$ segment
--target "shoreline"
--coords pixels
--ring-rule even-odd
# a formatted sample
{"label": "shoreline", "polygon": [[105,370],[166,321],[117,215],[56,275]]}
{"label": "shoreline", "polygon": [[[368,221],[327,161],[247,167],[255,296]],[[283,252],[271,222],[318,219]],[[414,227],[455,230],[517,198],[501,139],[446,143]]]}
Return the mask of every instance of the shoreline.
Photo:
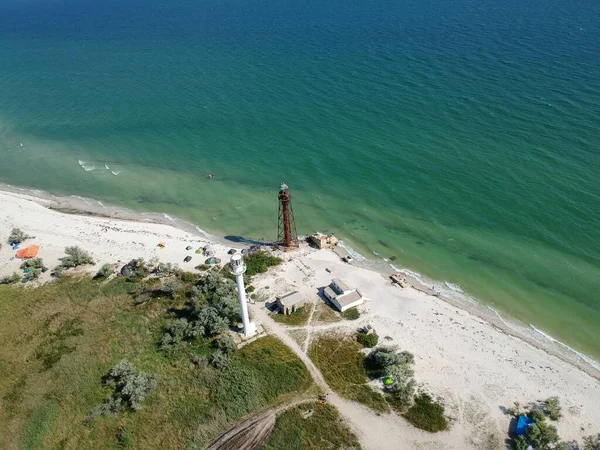
{"label": "shoreline", "polygon": [[[386,277],[397,271],[404,273],[413,289],[426,295],[435,297],[486,322],[499,331],[522,341],[573,366],[600,381],[600,363],[557,340],[547,333],[529,324],[523,324],[513,317],[503,317],[494,309],[482,302],[442,282],[434,282],[419,274],[404,268],[398,268],[385,259],[375,260],[369,259],[347,246],[341,240],[341,245],[356,257],[352,265],[372,271]],[[194,224],[159,213],[139,213],[120,207],[105,205],[99,201],[74,195],[67,197],[59,197],[41,190],[16,187],[11,185],[0,183],[0,193],[35,203],[51,211],[86,218],[92,218],[130,222],[134,224],[150,224],[170,227],[226,248],[239,246],[239,242],[234,242],[209,233]],[[435,291],[427,286],[435,286]]]}

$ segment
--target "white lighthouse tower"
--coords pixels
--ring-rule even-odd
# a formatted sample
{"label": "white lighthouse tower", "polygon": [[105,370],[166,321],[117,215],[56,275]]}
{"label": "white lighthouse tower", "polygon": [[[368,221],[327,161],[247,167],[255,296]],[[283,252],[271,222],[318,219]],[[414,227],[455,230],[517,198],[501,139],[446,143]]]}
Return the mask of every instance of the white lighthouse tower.
{"label": "white lighthouse tower", "polygon": [[256,325],[252,322],[249,321],[247,302],[243,276],[246,270],[246,268],[241,254],[234,254],[230,259],[231,272],[235,275],[241,311],[243,326],[243,332],[245,337],[253,336],[256,332]]}

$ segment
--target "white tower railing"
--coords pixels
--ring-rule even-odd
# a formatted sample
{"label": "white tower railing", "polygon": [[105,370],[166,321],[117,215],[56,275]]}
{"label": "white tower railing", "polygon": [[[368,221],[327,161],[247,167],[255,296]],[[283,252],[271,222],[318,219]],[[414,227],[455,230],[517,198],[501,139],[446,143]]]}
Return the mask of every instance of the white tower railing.
{"label": "white tower railing", "polygon": [[256,325],[249,320],[248,308],[247,303],[243,276],[246,271],[246,267],[241,254],[234,254],[230,259],[231,272],[235,275],[241,311],[244,332],[243,332],[246,337],[250,336],[256,333]]}

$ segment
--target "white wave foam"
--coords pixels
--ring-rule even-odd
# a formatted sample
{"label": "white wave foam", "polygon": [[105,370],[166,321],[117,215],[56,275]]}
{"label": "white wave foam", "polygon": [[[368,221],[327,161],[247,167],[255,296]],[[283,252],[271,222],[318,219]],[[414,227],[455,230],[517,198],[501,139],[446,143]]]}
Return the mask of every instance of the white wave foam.
{"label": "white wave foam", "polygon": [[111,172],[114,176],[118,176],[121,172],[122,171],[111,171]]}
{"label": "white wave foam", "polygon": [[168,215],[169,214],[163,213],[163,216],[170,221],[174,222],[175,220],[175,219]]}
{"label": "white wave foam", "polygon": [[86,164],[85,161],[78,160],[78,162],[80,166],[84,166]]}
{"label": "white wave foam", "polygon": [[105,163],[105,168],[108,170],[110,170],[109,166]]}
{"label": "white wave foam", "polygon": [[528,325],[534,331],[542,336],[549,341],[557,344],[563,347],[576,355],[581,359],[596,369],[600,370],[600,363],[581,353],[564,343],[554,338],[531,324]]}
{"label": "white wave foam", "polygon": [[444,282],[444,283],[447,287],[453,291],[458,293],[463,294],[464,292],[460,286],[459,285],[448,282]]}
{"label": "white wave foam", "polygon": [[82,201],[86,204],[91,206],[90,202],[86,199],[80,196],[75,195],[71,195],[72,198],[76,198]]}
{"label": "white wave foam", "polygon": [[97,201],[98,204],[103,207],[105,206],[101,201]]}
{"label": "white wave foam", "polygon": [[84,165],[82,166],[86,172],[92,171],[96,169],[96,167],[94,166],[86,166]]}
{"label": "white wave foam", "polygon": [[363,261],[367,259],[362,255],[357,252],[351,247],[347,245],[342,241],[344,240],[340,240],[337,245],[338,245],[346,250],[351,255],[353,259],[359,261]]}

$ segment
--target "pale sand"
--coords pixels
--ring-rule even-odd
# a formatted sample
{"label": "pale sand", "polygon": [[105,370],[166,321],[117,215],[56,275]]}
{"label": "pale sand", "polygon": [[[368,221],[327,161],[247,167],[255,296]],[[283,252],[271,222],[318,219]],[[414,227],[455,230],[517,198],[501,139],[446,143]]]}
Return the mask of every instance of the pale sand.
{"label": "pale sand", "polygon": [[[90,253],[96,262],[95,266],[86,269],[94,273],[103,263],[127,262],[134,258],[142,257],[147,261],[156,256],[161,262],[177,264],[183,269],[193,271],[194,267],[205,262],[206,257],[195,253],[196,249],[207,244],[209,239],[163,224],[70,214],[66,214],[47,208],[57,206],[56,202],[25,195],[0,191],[0,241],[2,245],[0,252],[0,276],[10,275],[15,272],[22,274],[19,268],[22,261],[18,259],[9,260],[16,254],[6,242],[12,228],[17,227],[36,238],[24,241],[22,248],[35,243],[41,247],[39,254],[48,268],[52,269],[57,266],[66,246],[78,246]],[[227,252],[230,247],[215,243],[216,254],[224,263],[229,260]],[[46,281],[50,276],[50,271],[40,276],[40,281]],[[192,256],[192,261],[188,263],[182,262],[187,255]],[[157,245],[162,241],[168,246],[161,250]],[[191,251],[184,250],[188,246],[194,247]]]}
{"label": "pale sand", "polygon": [[[351,422],[366,449],[502,449],[507,435],[510,418],[501,412],[503,407],[511,407],[514,401],[527,403],[557,395],[560,399],[564,416],[556,425],[563,440],[579,439],[583,436],[600,432],[600,385],[597,379],[567,362],[492,326],[484,320],[434,297],[412,289],[400,289],[379,273],[344,263],[330,250],[304,251],[283,255],[288,260],[254,285],[261,287],[268,285],[272,297],[293,289],[302,291],[313,302],[322,302],[317,293],[318,289],[328,284],[333,277],[339,277],[361,290],[368,299],[361,309],[363,313],[359,320],[304,327],[312,335],[319,332],[350,332],[367,323],[371,324],[385,344],[384,336],[393,337],[389,342],[413,353],[416,359],[415,371],[417,382],[432,395],[443,397],[448,413],[453,419],[450,431],[434,434],[420,432],[395,415],[379,416],[355,404],[334,399],[334,403]],[[266,323],[267,328],[280,328]],[[256,312],[261,306],[257,304],[253,308]]]}
{"label": "pale sand", "polygon": [[[450,431],[431,435],[417,430],[395,415],[378,416],[361,406],[332,395],[332,400],[355,431],[366,449],[486,449],[503,448],[503,441],[507,436],[509,419],[500,409],[511,406],[514,401],[528,402],[558,395],[563,406],[564,417],[557,425],[563,440],[576,439],[600,431],[600,385],[595,378],[565,361],[494,327],[484,320],[437,298],[411,289],[399,289],[377,272],[342,263],[332,251],[305,249],[282,255],[287,261],[256,281],[255,285],[272,300],[276,294],[297,288],[311,301],[320,302],[316,289],[329,283],[331,278],[337,276],[360,288],[369,300],[363,307],[363,315],[358,322],[345,322],[307,327],[309,338],[320,332],[350,332],[361,324],[370,323],[382,338],[387,335],[393,338],[392,343],[416,354],[416,379],[427,391],[444,398],[449,413],[453,419]],[[66,214],[47,209],[53,202],[18,194],[0,192],[0,277],[18,271],[21,260],[9,260],[15,253],[5,242],[12,227],[19,227],[36,238],[25,243],[41,245],[40,255],[50,269],[57,265],[65,246],[77,245],[90,252],[98,263],[88,271],[95,272],[102,263],[125,262],[137,257],[149,259],[156,256],[163,262],[177,263],[188,271],[206,259],[192,252],[207,243],[206,238],[162,224]],[[307,363],[319,385],[325,383],[305,355],[306,345],[299,346],[286,332],[285,328],[269,319],[262,303],[251,305],[253,316],[273,333],[281,337]],[[217,256],[228,262],[229,244],[216,244]],[[193,256],[192,263],[182,263],[187,254]],[[161,251],[157,246],[158,242],[166,242],[167,248]],[[184,250],[187,245],[193,246],[193,251]]]}

